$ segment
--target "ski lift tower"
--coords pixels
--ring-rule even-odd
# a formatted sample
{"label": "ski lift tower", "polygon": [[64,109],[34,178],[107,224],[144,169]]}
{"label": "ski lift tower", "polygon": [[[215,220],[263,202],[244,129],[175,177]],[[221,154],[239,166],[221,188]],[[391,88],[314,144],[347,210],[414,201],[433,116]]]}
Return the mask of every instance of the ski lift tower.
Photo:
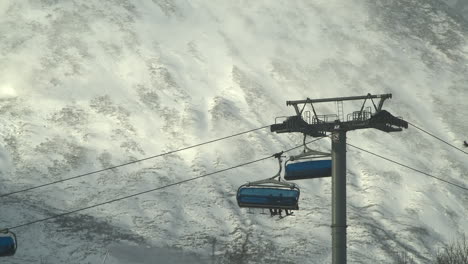
{"label": "ski lift tower", "polygon": [[[363,96],[344,97],[320,99],[310,99],[294,101],[287,101],[287,106],[291,105],[295,108],[296,115],[288,117],[284,122],[270,126],[271,132],[282,133],[290,133],[297,132],[314,137],[322,137],[327,136],[327,133],[331,133],[332,145],[332,257],[332,264],[346,264],[346,230],[347,226],[346,215],[346,132],[359,129],[375,128],[385,132],[395,132],[402,131],[402,128],[408,128],[408,123],[400,118],[394,116],[387,111],[381,109],[385,100],[391,98],[392,94],[370,95]],[[324,103],[326,102],[336,102],[337,110],[337,114],[325,115],[317,115],[313,104]],[[346,120],[344,120],[343,111],[343,101],[353,101],[356,100],[364,100],[361,109],[348,114]],[[365,107],[367,99],[371,101],[373,106],[374,112],[371,107]],[[307,104],[310,104],[312,112],[304,110]],[[380,99],[377,106],[374,102],[374,99]]]}

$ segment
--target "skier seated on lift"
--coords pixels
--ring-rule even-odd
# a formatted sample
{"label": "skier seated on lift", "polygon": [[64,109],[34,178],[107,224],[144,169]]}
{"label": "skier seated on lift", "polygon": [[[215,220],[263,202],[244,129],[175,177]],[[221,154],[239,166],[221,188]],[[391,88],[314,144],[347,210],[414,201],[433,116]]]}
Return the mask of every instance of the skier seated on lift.
{"label": "skier seated on lift", "polygon": [[269,209],[271,216],[275,216],[276,215],[281,214],[281,210],[280,208],[278,213],[278,209]]}
{"label": "skier seated on lift", "polygon": [[279,215],[282,216],[282,209],[269,209],[270,211],[271,216]]}
{"label": "skier seated on lift", "polygon": [[[282,209],[269,209],[270,211],[271,216],[279,215],[281,218],[282,214]],[[286,216],[292,215],[294,213],[290,210],[285,209]]]}
{"label": "skier seated on lift", "polygon": [[467,147],[468,147],[468,145],[467,141],[464,141],[464,146]]}

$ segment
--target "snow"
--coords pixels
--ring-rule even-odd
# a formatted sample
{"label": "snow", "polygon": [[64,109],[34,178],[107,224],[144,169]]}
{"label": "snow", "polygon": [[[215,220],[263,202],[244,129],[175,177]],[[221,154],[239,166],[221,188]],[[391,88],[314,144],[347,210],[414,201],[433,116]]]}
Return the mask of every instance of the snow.
{"label": "snow", "polygon": [[[385,102],[384,108],[458,146],[466,139],[468,109],[465,100],[468,95],[466,26],[440,1],[214,1],[155,0],[138,2],[123,0],[93,1],[21,1],[3,0],[0,4],[0,137],[1,194],[170,151],[239,132],[272,124],[277,116],[294,115],[293,109],[285,104],[286,100],[392,93],[393,98]],[[243,183],[272,176],[277,172],[277,162],[271,159],[61,218],[16,229],[21,246],[14,257],[2,259],[5,263],[100,263],[108,252],[107,263],[290,263],[329,263],[331,259],[331,179],[298,182],[301,188],[300,210],[283,219],[261,214],[261,210],[238,209],[235,197],[237,189]],[[467,232],[468,199],[465,191],[348,147],[348,259],[350,263],[393,263],[398,252],[406,252],[418,263],[426,263],[440,246]],[[275,134],[266,129],[207,145],[36,190],[2,198],[0,222],[2,227],[9,227],[187,179],[267,156],[302,143],[301,135]],[[468,187],[466,155],[410,127],[402,132],[387,134],[376,129],[348,132],[348,142],[455,183]],[[330,140],[320,140],[310,146],[322,151],[330,150]],[[321,114],[334,113],[337,108],[333,103],[316,107]],[[344,103],[345,115],[360,108],[360,103]]]}

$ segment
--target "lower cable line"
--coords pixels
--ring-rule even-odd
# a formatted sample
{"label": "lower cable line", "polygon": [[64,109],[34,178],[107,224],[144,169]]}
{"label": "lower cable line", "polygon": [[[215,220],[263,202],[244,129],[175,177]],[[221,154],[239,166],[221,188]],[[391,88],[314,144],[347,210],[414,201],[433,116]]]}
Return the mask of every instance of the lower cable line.
{"label": "lower cable line", "polygon": [[[72,214],[97,207],[116,202],[141,195],[152,192],[175,186],[181,184],[189,182],[202,178],[223,172],[262,161],[266,160],[281,154],[298,148],[303,147],[303,144],[300,145],[273,155],[258,159],[253,161],[247,162],[234,166],[217,171],[209,173],[199,176],[177,182],[156,188],[143,191],[129,195],[117,198],[85,207],[59,214],[44,218],[18,225],[6,228],[0,230],[0,233],[10,230],[16,229],[30,225],[42,222]],[[306,143],[307,144],[317,141],[326,137],[322,137]]]}
{"label": "lower cable line", "polygon": [[396,161],[390,159],[380,155],[372,152],[353,145],[348,143],[347,144],[347,145],[367,153],[378,157],[388,161],[396,164],[414,171],[418,172],[427,176],[446,183],[457,187],[462,189],[468,191],[468,188],[458,184],[445,180],[441,178],[437,177],[425,172],[418,169],[413,168],[409,166]]}
{"label": "lower cable line", "polygon": [[185,150],[216,142],[237,136],[266,128],[271,126],[265,126],[258,128],[238,133],[228,136],[201,143],[186,147],[152,156],[141,159],[136,160],[118,165],[86,173],[67,178],[47,183],[38,185],[4,194],[0,194],[0,198],[9,196],[11,195],[29,191],[40,188],[56,184],[87,176],[114,169],[121,167],[126,166],[148,160],[167,155],[176,153]]}
{"label": "lower cable line", "polygon": [[45,218],[26,223],[19,225],[7,228],[6,230],[11,230],[41,222],[68,215],[97,207],[112,203],[137,196],[156,191],[175,186],[181,184],[196,180],[202,178],[219,173],[224,172],[229,170],[247,165],[265,160],[271,158],[271,156],[266,157],[249,162],[237,165],[232,167],[195,177],[163,186],[129,195],[117,198],[104,202],[85,207],[70,211],[60,214],[55,215]]}

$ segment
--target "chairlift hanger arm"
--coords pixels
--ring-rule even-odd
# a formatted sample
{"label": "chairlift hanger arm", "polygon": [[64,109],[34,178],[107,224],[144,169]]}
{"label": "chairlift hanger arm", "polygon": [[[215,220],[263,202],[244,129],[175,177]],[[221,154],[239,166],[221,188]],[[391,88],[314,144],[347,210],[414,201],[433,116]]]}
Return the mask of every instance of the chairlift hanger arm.
{"label": "chairlift hanger arm", "polygon": [[310,149],[307,145],[306,143],[306,139],[307,135],[305,133],[303,139],[303,144],[304,148],[303,152],[297,155],[290,155],[289,160],[287,161],[292,161],[301,159],[314,158],[318,158],[327,157],[331,156],[331,153],[328,153]]}

